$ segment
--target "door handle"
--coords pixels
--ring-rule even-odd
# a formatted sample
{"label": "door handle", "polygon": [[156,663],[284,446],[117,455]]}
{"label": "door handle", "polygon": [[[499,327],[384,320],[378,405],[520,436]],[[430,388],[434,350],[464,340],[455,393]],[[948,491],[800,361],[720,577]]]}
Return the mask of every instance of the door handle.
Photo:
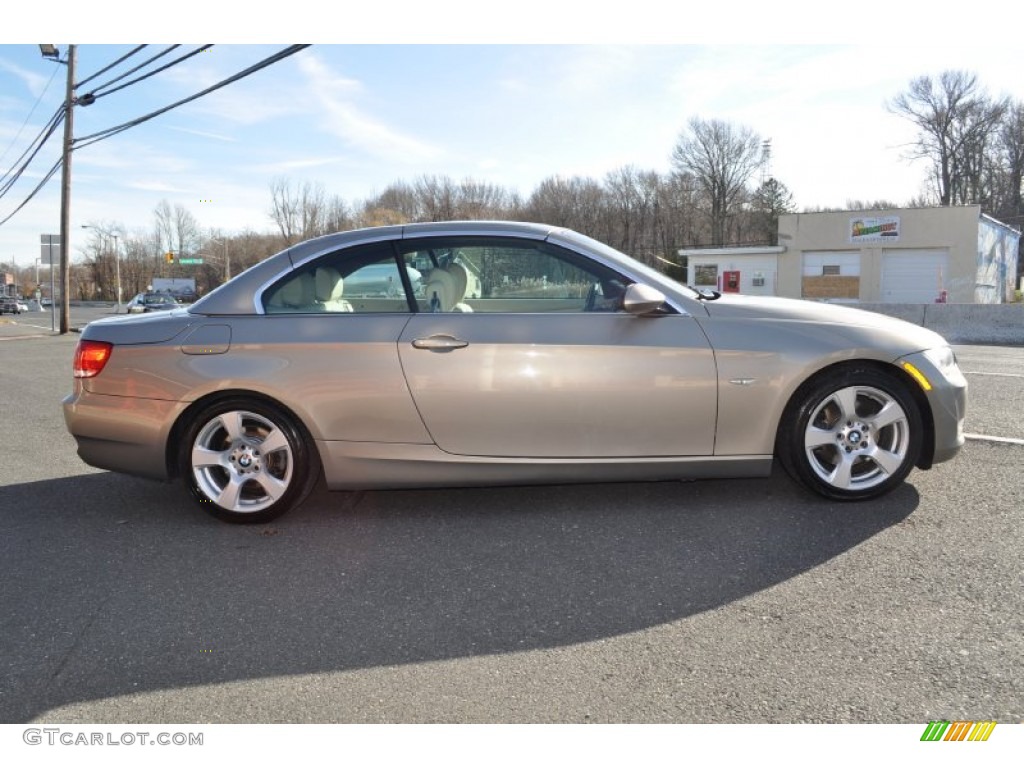
{"label": "door handle", "polygon": [[469,342],[447,335],[436,335],[424,338],[417,338],[412,341],[412,347],[419,349],[423,349],[437,351],[448,351],[463,348],[468,346]]}

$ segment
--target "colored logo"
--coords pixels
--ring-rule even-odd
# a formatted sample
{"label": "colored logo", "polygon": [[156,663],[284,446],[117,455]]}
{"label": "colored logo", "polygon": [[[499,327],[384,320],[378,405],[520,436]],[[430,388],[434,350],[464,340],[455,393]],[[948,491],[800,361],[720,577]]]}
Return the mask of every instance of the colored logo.
{"label": "colored logo", "polygon": [[931,721],[926,727],[920,741],[987,741],[997,723],[993,721],[974,722],[968,721]]}

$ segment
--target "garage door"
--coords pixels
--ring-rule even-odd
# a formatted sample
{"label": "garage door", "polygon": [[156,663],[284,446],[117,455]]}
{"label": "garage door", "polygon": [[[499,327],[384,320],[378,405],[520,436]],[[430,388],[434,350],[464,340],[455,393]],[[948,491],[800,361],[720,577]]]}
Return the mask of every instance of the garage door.
{"label": "garage door", "polygon": [[949,255],[946,249],[917,250],[901,249],[882,251],[881,300],[887,303],[934,303],[943,289],[947,288]]}

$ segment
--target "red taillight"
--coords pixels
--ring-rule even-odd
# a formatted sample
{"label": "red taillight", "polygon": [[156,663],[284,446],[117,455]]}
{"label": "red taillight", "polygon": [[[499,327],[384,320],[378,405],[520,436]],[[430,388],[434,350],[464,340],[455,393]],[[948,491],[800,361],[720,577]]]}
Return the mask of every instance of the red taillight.
{"label": "red taillight", "polygon": [[75,378],[88,378],[93,377],[100,373],[109,359],[111,354],[113,345],[111,343],[85,340],[80,340],[77,344],[74,357],[73,374]]}

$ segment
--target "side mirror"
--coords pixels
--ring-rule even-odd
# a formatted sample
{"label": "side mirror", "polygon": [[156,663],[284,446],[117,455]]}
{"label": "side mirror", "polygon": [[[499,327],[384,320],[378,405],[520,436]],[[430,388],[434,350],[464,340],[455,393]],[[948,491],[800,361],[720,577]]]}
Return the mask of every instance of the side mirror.
{"label": "side mirror", "polygon": [[626,288],[622,305],[624,310],[631,314],[640,316],[655,313],[666,300],[666,296],[656,289],[640,283],[633,283]]}

